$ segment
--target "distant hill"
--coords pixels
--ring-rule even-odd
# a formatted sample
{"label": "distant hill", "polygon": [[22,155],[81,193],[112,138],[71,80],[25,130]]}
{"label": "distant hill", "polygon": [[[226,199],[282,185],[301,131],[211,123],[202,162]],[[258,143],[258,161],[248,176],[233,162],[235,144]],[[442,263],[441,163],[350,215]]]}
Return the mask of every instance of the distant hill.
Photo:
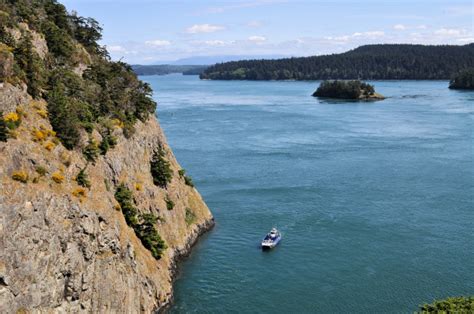
{"label": "distant hill", "polygon": [[312,80],[337,79],[449,79],[460,70],[474,66],[474,43],[462,46],[446,45],[435,46],[431,45],[387,44],[362,46],[344,53],[309,57],[291,58],[272,60],[254,60],[220,63],[206,69],[200,76],[203,79],[228,80]]}
{"label": "distant hill", "polygon": [[133,71],[138,75],[163,75],[175,73],[182,73],[186,75],[199,75],[209,66],[205,65],[167,65],[132,65]]}

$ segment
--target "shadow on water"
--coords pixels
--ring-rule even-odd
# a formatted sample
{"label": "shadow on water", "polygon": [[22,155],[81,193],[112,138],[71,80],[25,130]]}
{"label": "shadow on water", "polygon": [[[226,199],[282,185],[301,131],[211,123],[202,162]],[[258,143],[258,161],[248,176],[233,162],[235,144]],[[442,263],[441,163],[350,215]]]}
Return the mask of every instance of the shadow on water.
{"label": "shadow on water", "polygon": [[342,99],[332,98],[314,97],[317,101],[317,103],[322,104],[328,104],[332,105],[343,104],[361,104],[359,103],[367,104],[371,104],[379,102],[376,100],[355,99]]}

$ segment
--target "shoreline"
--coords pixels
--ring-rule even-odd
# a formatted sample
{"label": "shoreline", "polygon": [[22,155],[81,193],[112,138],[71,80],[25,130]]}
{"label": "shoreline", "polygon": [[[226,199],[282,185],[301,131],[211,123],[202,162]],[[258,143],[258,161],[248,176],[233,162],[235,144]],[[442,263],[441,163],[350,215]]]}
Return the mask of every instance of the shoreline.
{"label": "shoreline", "polygon": [[175,249],[175,253],[169,267],[168,271],[170,272],[171,282],[172,288],[165,302],[159,307],[153,311],[153,313],[160,314],[164,313],[168,313],[174,303],[174,284],[176,280],[179,273],[179,267],[181,262],[187,259],[192,252],[192,248],[198,243],[202,235],[210,231],[214,228],[215,224],[214,216],[212,218],[205,220],[202,224],[197,224],[196,226],[186,241],[184,247]]}

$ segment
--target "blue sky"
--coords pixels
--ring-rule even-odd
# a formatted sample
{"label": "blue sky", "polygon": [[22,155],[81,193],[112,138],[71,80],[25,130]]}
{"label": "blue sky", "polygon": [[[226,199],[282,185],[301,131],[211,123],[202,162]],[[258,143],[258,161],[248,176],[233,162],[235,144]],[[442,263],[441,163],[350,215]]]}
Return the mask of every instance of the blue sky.
{"label": "blue sky", "polygon": [[305,56],[341,52],[364,44],[377,43],[464,44],[474,42],[474,1],[432,1],[332,0],[251,0],[229,1],[187,0],[62,0],[68,10],[75,10],[81,15],[96,18],[104,28],[102,44],[107,45],[113,59],[123,59],[130,63],[152,64],[157,61],[169,61],[192,56],[227,55],[274,55]]}

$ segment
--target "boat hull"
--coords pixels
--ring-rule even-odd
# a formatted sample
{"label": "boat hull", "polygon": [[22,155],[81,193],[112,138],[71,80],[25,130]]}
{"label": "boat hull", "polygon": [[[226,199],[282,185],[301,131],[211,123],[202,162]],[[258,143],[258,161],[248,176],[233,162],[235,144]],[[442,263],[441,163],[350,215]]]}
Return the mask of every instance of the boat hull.
{"label": "boat hull", "polygon": [[268,250],[272,249],[278,245],[281,240],[281,237],[279,237],[271,242],[267,242],[267,243],[262,242],[261,246],[262,250]]}

